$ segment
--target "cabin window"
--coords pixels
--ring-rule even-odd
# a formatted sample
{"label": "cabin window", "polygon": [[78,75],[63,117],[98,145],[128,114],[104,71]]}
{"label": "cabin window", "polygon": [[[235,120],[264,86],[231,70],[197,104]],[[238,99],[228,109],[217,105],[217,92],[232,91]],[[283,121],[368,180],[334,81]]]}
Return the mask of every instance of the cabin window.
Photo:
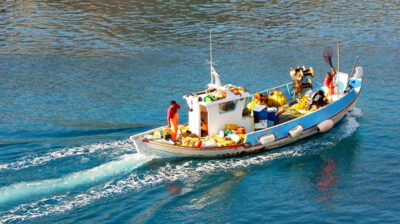
{"label": "cabin window", "polygon": [[242,112],[242,117],[250,116],[251,115],[251,111],[247,108],[247,105],[252,101],[252,97],[248,97],[247,99],[246,97],[246,100],[243,111]]}
{"label": "cabin window", "polygon": [[230,112],[235,110],[237,102],[238,102],[236,99],[235,101],[231,101],[219,104],[219,112],[222,113]]}

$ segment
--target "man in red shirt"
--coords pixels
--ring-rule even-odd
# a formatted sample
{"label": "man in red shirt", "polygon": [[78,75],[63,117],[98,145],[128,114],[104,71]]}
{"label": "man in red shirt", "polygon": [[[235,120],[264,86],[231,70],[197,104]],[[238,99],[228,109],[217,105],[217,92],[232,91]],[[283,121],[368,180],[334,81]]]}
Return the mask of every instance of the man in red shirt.
{"label": "man in red shirt", "polygon": [[326,77],[324,83],[324,89],[326,98],[329,99],[328,97],[334,94],[335,84],[334,86],[333,78],[335,77],[336,73],[336,72],[332,65],[331,69],[332,71],[331,73],[327,72],[326,75]]}
{"label": "man in red shirt", "polygon": [[179,120],[178,109],[182,109],[180,105],[176,103],[177,102],[173,100],[170,102],[170,106],[168,109],[167,114],[167,118],[168,126],[171,130],[171,136],[172,140],[176,140],[177,139],[178,125]]}

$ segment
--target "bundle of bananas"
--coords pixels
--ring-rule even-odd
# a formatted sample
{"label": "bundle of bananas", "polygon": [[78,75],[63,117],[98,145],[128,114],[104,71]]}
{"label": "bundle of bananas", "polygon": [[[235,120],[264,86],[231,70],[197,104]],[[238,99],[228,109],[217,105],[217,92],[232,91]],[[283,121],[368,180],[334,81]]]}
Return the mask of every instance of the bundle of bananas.
{"label": "bundle of bananas", "polygon": [[187,146],[192,146],[201,139],[196,135],[196,134],[188,132],[183,132],[179,135],[178,140],[178,145]]}
{"label": "bundle of bananas", "polygon": [[198,138],[186,137],[187,138],[183,138],[181,143],[179,142],[181,146],[192,147],[194,147],[199,140]]}
{"label": "bundle of bananas", "polygon": [[179,125],[178,128],[182,131],[180,132],[184,132],[188,130],[189,130],[189,125],[187,124],[182,124],[184,125]]}
{"label": "bundle of bananas", "polygon": [[217,142],[219,146],[229,146],[236,145],[235,141],[231,139],[228,137],[226,137],[222,138],[217,135],[212,137],[214,138],[213,139]]}
{"label": "bundle of bananas", "polygon": [[260,94],[258,91],[254,96],[251,102],[247,104],[247,108],[250,110],[251,110],[258,105],[263,105],[267,106],[268,101],[268,97],[264,94]]}
{"label": "bundle of bananas", "polygon": [[308,108],[308,96],[303,96],[299,102],[291,107],[292,108],[298,110],[307,110]]}
{"label": "bundle of bananas", "polygon": [[274,107],[278,108],[288,103],[286,98],[283,92],[282,92],[278,90],[274,90],[269,93],[268,100],[268,106],[270,107]]}
{"label": "bundle of bananas", "polygon": [[233,93],[236,95],[238,95],[246,92],[246,90],[242,87],[237,86],[230,84],[226,84],[228,85],[223,86],[228,89]]}

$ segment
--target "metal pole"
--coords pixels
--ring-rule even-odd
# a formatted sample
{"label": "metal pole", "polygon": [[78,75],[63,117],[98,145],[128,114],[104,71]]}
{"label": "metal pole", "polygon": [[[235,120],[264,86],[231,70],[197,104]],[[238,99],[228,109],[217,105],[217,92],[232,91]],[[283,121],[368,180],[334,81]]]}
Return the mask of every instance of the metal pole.
{"label": "metal pole", "polygon": [[358,61],[358,57],[357,55],[356,60],[354,64],[351,72],[349,77],[350,79],[353,75],[353,73]]}
{"label": "metal pole", "polygon": [[338,66],[337,70],[339,73],[340,69],[340,48],[339,41],[337,41],[337,68]]}
{"label": "metal pole", "polygon": [[[339,73],[340,69],[340,49],[339,42],[337,39],[337,73]],[[338,86],[337,89],[337,98],[339,95],[339,74],[337,74],[336,82]]]}
{"label": "metal pole", "polygon": [[213,79],[212,75],[213,77],[212,70],[212,62],[213,64],[212,55],[212,39],[211,34],[212,36],[211,32],[211,28],[210,30],[210,72],[211,84],[213,83]]}

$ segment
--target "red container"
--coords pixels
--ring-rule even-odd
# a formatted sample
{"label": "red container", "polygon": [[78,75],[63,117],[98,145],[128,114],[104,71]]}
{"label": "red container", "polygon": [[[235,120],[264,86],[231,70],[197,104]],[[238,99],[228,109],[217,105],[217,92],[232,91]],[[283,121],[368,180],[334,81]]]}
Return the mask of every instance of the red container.
{"label": "red container", "polygon": [[200,141],[196,143],[195,147],[199,148],[200,146],[201,148],[202,142],[203,141]]}
{"label": "red container", "polygon": [[237,133],[240,134],[245,134],[245,128],[243,127],[238,127],[237,129]]}

